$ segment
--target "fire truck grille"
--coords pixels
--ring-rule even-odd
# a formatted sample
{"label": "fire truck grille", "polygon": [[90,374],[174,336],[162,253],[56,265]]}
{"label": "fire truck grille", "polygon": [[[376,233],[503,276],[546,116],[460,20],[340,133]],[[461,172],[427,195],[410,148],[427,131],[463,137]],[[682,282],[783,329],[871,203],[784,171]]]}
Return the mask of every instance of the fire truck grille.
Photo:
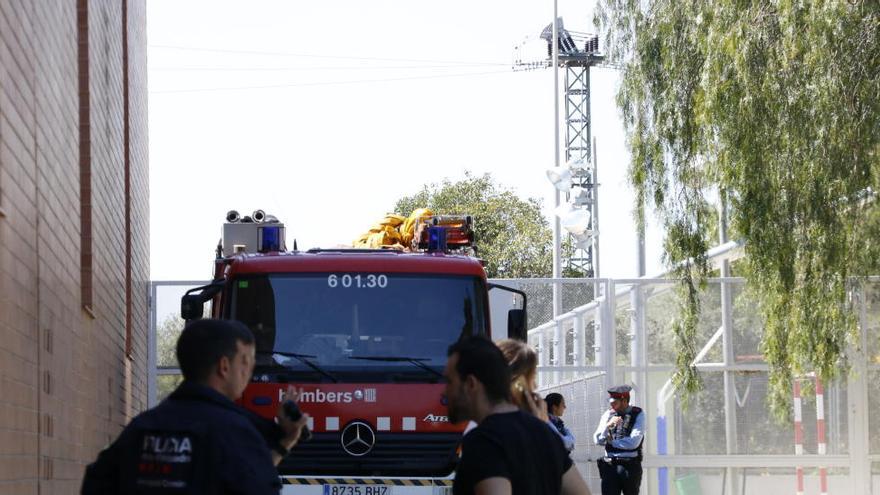
{"label": "fire truck grille", "polygon": [[448,476],[454,468],[457,458],[455,451],[461,437],[460,433],[409,434],[399,433],[377,434],[375,444],[370,452],[358,457],[352,456],[343,449],[340,433],[316,433],[309,441],[298,444],[277,468],[282,475],[298,475],[302,474],[356,476]]}

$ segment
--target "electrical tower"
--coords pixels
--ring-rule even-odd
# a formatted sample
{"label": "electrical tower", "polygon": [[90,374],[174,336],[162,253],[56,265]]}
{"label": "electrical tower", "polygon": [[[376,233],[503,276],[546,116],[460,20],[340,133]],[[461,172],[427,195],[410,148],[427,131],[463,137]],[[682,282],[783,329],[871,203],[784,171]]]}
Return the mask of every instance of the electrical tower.
{"label": "electrical tower", "polygon": [[[575,243],[575,250],[570,259],[569,268],[581,276],[589,278],[598,276],[598,199],[596,158],[593,153],[590,102],[591,91],[590,68],[605,65],[605,57],[599,52],[599,40],[597,35],[565,30],[561,17],[557,18],[558,66],[564,73],[564,91],[558,94],[561,101],[555,102],[564,109],[563,117],[565,132],[562,144],[565,164],[569,171],[562,179],[569,182],[559,189],[566,191],[566,201],[573,211],[582,210],[589,212],[589,222],[585,232],[571,234]],[[552,23],[543,30],[540,39],[546,42],[547,58],[526,60],[526,42],[517,45],[513,70],[517,71],[553,68]],[[554,246],[559,251],[562,246]]]}

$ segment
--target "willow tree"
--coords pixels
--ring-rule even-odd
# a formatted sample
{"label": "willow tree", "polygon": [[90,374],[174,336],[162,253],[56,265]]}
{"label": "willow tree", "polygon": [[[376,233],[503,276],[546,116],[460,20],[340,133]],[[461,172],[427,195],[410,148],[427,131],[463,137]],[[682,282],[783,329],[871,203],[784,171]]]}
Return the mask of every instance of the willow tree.
{"label": "willow tree", "polygon": [[699,309],[696,292],[708,272],[706,250],[713,242],[708,233],[718,199],[728,197],[732,234],[744,241],[746,256],[742,268],[765,321],[762,351],[770,367],[770,406],[778,416],[786,415],[793,377],[811,370],[830,380],[846,369],[846,350],[855,336],[856,321],[847,296],[853,279],[877,270],[880,206],[876,197],[880,167],[880,3],[873,1],[600,0],[595,22],[605,36],[609,59],[619,64],[623,74],[618,96],[632,158],[629,175],[637,195],[637,215],[644,215],[645,204],[655,209],[666,228],[666,257],[682,279],[683,310],[673,331],[680,349],[674,381],[688,393],[699,388],[699,377],[690,365],[695,355],[694,332]]}

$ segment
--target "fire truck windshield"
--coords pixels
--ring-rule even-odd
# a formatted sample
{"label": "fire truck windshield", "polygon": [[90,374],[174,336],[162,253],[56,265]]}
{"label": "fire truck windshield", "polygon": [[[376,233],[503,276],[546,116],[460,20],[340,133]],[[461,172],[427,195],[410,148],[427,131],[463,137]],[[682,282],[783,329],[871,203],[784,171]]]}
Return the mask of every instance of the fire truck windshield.
{"label": "fire truck windshield", "polygon": [[[383,273],[319,273],[315,274],[276,274],[249,276],[233,280],[229,317],[246,323],[256,336],[259,365],[276,363],[286,353],[308,354],[310,362],[343,381],[376,380],[376,375],[437,375],[445,364],[447,347],[461,336],[487,333],[487,315],[484,283],[478,277]],[[298,359],[286,359],[283,366],[307,375],[314,369]]]}

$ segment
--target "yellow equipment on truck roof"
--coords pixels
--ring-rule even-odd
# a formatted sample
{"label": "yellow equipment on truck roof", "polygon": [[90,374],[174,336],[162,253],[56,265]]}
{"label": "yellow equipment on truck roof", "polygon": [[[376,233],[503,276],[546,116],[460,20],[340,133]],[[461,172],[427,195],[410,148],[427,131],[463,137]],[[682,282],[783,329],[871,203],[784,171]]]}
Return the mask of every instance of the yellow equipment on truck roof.
{"label": "yellow equipment on truck roof", "polygon": [[423,217],[429,218],[433,216],[432,210],[425,208],[420,208],[415,210],[407,217],[393,213],[386,214],[384,218],[372,227],[368,232],[363,234],[352,243],[354,248],[371,248],[375,249],[382,248],[406,250],[410,249],[415,230],[416,223]]}
{"label": "yellow equipment on truck roof", "polygon": [[353,242],[353,247],[368,249],[395,249],[407,251],[415,251],[430,250],[429,241],[429,231],[433,228],[441,228],[444,232],[441,250],[445,251],[465,249],[475,253],[473,226],[473,218],[469,215],[435,215],[429,208],[418,208],[407,217],[392,213],[386,214],[384,218]]}

